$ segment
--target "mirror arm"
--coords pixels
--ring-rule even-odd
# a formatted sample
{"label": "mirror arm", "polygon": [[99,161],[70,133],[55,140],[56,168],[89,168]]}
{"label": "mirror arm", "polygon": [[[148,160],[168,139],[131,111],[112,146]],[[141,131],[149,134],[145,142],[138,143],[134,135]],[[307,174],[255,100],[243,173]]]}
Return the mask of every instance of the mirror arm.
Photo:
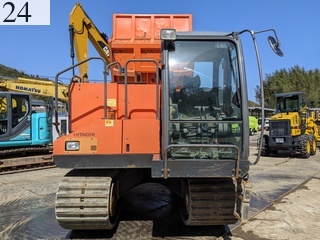
{"label": "mirror arm", "polygon": [[[226,36],[233,35],[231,36],[236,37],[241,34],[245,32],[247,32],[251,35],[254,45],[255,48],[258,67],[259,72],[261,101],[261,116],[262,120],[261,127],[261,131],[259,144],[259,148],[256,160],[255,161],[252,165],[256,165],[259,162],[261,154],[263,140],[264,130],[264,121],[265,117],[264,104],[264,93],[262,69],[261,64],[259,51],[258,46],[255,35],[261,33],[263,33],[269,31],[273,31],[273,32],[275,36],[276,40],[272,37],[269,37],[269,42],[273,50],[277,55],[282,56],[283,56],[283,54],[279,47],[280,46],[280,42],[277,35],[275,30],[271,28],[267,29],[254,32],[255,31],[246,29],[242,31],[238,32],[234,32]],[[270,38],[272,39],[272,45],[270,39]],[[275,41],[276,42],[274,44],[273,41]]]}

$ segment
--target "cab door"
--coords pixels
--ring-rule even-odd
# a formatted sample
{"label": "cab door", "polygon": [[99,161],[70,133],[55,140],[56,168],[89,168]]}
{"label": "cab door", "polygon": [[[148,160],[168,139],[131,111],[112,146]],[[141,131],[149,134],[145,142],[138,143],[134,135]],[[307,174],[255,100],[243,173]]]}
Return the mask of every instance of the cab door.
{"label": "cab door", "polygon": [[30,96],[27,94],[12,93],[9,92],[5,93],[0,93],[0,140],[2,143],[1,145],[6,144],[2,141],[9,141],[16,142],[30,140],[31,136],[30,135],[30,117],[31,113],[30,100]]}

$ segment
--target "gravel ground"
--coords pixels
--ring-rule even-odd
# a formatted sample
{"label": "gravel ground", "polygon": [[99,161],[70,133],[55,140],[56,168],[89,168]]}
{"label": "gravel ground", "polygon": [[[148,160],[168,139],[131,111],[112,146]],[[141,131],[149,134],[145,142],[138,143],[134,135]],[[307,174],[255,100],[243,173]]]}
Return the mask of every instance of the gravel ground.
{"label": "gravel ground", "polygon": [[[318,151],[316,155],[306,159],[294,158],[285,153],[278,156],[262,157],[257,165],[251,165],[250,178],[253,183],[253,195],[250,208],[250,222],[237,226],[229,226],[232,234],[221,237],[213,233],[212,229],[204,228],[198,231],[191,228],[186,229],[172,222],[180,216],[170,214],[175,205],[168,204],[162,211],[169,213],[167,218],[163,217],[158,210],[158,219],[164,219],[161,223],[149,219],[146,214],[151,214],[149,201],[155,202],[161,200],[160,203],[172,201],[170,194],[165,199],[162,195],[157,197],[148,192],[144,192],[144,196],[137,199],[146,205],[133,212],[135,217],[139,214],[143,217],[134,220],[130,219],[120,222],[116,233],[109,238],[102,234],[94,239],[190,239],[205,240],[209,239],[256,240],[272,239],[276,240],[291,239],[320,239],[319,221],[320,211],[320,160]],[[43,170],[4,175],[0,175],[0,239],[79,239],[78,237],[73,238],[69,231],[60,227],[54,216],[54,209],[55,193],[61,178],[70,170],[54,168]],[[251,137],[251,162],[255,161],[257,135]],[[153,236],[157,231],[165,237]],[[92,239],[93,237],[86,238],[82,235],[81,239]],[[170,230],[177,235],[169,235]],[[162,194],[165,189],[160,189]]]}
{"label": "gravel ground", "polygon": [[276,201],[270,206],[252,218],[248,223],[244,224],[232,231],[232,236],[218,239],[251,240],[266,240],[273,239],[277,240],[294,239],[314,240],[319,239],[320,233],[320,218],[320,173],[316,173],[312,178],[285,195]]}

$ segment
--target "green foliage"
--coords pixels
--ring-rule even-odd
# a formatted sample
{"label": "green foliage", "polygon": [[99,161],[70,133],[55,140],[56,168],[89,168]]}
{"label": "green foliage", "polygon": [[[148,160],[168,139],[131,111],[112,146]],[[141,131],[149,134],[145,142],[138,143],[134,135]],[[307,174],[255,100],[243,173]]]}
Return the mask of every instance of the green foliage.
{"label": "green foliage", "polygon": [[249,100],[248,102],[248,106],[251,107],[260,107],[260,105],[256,103]]}
{"label": "green foliage", "polygon": [[7,77],[15,77],[13,78],[19,77],[33,79],[46,80],[50,80],[47,78],[41,78],[37,75],[30,75],[16,69],[8,67],[4,65],[0,64],[0,76]]}
{"label": "green foliage", "polygon": [[[48,80],[50,79],[46,78],[41,78],[37,75],[32,75],[26,74],[22,71],[20,71],[16,69],[8,67],[2,64],[0,64],[0,76],[7,77],[18,78],[18,77],[31,79]],[[34,99],[45,100],[46,102],[46,97],[38,96],[34,95],[33,97]]]}
{"label": "green foliage", "polygon": [[[265,106],[269,108],[275,108],[276,106],[275,94],[279,93],[292,92],[302,92],[306,95],[304,100],[308,106],[320,107],[320,70],[318,69],[306,71],[304,68],[301,68],[297,65],[287,70],[288,69],[284,69],[278,70],[272,74],[267,74],[264,81],[264,86]],[[255,91],[255,96],[257,101],[261,104],[260,86],[256,86]]]}
{"label": "green foliage", "polygon": [[8,67],[4,65],[0,64],[0,76],[13,77],[30,77],[29,75],[24,73],[23,71],[19,71],[15,69]]}

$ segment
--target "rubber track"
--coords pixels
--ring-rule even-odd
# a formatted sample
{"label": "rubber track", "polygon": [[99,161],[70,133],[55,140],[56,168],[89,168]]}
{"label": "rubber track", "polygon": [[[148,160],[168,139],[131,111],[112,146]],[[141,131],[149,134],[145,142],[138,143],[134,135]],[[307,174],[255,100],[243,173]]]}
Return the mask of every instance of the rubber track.
{"label": "rubber track", "polygon": [[112,177],[94,176],[65,176],[60,183],[56,198],[56,219],[63,228],[72,229],[81,229],[85,230],[96,229],[110,229],[115,225],[110,221],[109,214],[109,198],[110,186],[112,181]]}
{"label": "rubber track", "polygon": [[189,214],[184,220],[186,225],[215,225],[234,224],[239,220],[234,216],[235,205],[236,201],[236,196],[235,187],[233,182],[231,178],[224,178],[222,179],[189,179],[189,199],[190,203]]}
{"label": "rubber track", "polygon": [[[72,229],[81,229],[85,230],[102,229],[113,229],[114,223],[110,221],[109,212],[109,199],[112,177],[106,176],[80,176],[77,174],[67,174],[60,183],[56,198],[56,217],[59,223],[63,228]],[[188,196],[189,194],[189,214],[184,217],[185,224],[190,226],[201,225],[216,225],[233,224],[238,221],[234,214],[236,199],[235,187],[232,178],[221,178],[217,179],[189,179]]]}
{"label": "rubber track", "polygon": [[52,152],[53,148],[53,146],[52,145],[48,145],[46,146],[40,146],[30,147],[16,148],[0,150],[0,155],[1,157],[11,155],[24,155],[28,153],[48,153]]}
{"label": "rubber track", "polygon": [[55,166],[52,159],[52,155],[37,155],[33,156],[29,156],[14,158],[8,158],[4,159],[4,158],[0,159],[0,175],[5,174],[9,174],[19,172],[35,170],[55,167]]}

